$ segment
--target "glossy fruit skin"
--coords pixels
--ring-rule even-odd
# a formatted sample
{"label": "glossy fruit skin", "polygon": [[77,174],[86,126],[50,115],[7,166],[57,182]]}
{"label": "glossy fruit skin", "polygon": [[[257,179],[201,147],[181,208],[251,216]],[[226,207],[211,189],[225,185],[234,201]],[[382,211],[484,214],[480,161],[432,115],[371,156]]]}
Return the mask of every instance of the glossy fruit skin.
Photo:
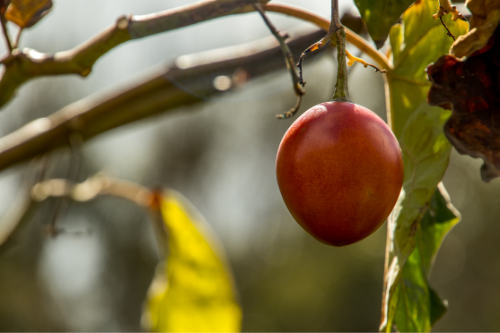
{"label": "glossy fruit skin", "polygon": [[276,163],[277,180],[280,191],[287,207],[294,218],[309,234],[325,244],[336,246],[342,246],[354,243],[365,238],[377,230],[388,217],[396,203],[402,187],[404,173],[401,149],[397,140],[388,126],[381,118],[367,108],[349,102],[328,102],[314,106],[299,117],[287,131],[279,147]]}

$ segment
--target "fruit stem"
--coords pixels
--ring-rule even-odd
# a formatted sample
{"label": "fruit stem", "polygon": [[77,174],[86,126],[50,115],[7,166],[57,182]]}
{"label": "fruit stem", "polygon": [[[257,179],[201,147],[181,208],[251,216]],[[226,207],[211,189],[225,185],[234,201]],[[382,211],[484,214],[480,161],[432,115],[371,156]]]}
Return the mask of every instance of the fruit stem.
{"label": "fruit stem", "polygon": [[352,102],[348,96],[347,68],[346,57],[346,33],[344,27],[340,21],[339,14],[338,0],[332,0],[332,18],[329,30],[329,34],[335,33],[337,37],[337,59],[338,61],[337,78],[333,100],[336,101]]}

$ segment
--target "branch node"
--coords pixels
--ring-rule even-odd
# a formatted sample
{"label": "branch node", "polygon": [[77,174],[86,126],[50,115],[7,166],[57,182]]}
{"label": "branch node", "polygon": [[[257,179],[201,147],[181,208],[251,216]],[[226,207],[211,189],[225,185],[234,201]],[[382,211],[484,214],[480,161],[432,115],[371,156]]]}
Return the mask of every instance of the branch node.
{"label": "branch node", "polygon": [[286,32],[279,32],[279,34],[284,41],[285,41],[290,38],[289,34]]}
{"label": "branch node", "polygon": [[129,18],[125,16],[122,16],[118,18],[116,24],[117,29],[122,30],[124,30],[128,28],[129,26]]}
{"label": "branch node", "polygon": [[81,75],[79,76],[86,77],[91,73],[91,71],[92,69],[93,68],[89,67],[84,69],[79,73]]}
{"label": "branch node", "polygon": [[69,128],[74,132],[78,133],[85,129],[86,122],[85,121],[85,120],[80,117],[76,117],[71,119],[68,121],[68,128]]}

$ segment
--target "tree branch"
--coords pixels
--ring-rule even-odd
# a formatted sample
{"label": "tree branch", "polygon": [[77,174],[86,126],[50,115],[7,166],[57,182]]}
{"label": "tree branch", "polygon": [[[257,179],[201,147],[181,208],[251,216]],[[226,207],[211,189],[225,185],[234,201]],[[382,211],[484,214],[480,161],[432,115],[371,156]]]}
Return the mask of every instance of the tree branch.
{"label": "tree branch", "polygon": [[30,49],[15,52],[0,61],[6,68],[0,80],[0,107],[6,104],[13,96],[17,88],[25,82],[33,78],[51,75],[76,74],[85,77],[89,75],[95,62],[103,55],[115,47],[130,40],[141,38],[183,27],[231,14],[250,12],[254,10],[252,3],[265,3],[270,0],[209,0],[154,14],[128,17],[124,16],[118,18],[114,25],[73,49],[52,54],[46,54]]}
{"label": "tree branch", "polygon": [[101,175],[97,175],[87,179],[81,183],[76,183],[66,179],[51,179],[40,182],[33,186],[31,190],[31,194],[32,199],[38,202],[43,201],[50,197],[66,197],[79,202],[85,202],[93,200],[98,196],[107,195],[119,197],[133,202],[142,207],[149,207],[152,200],[152,192],[148,189],[142,186],[132,182],[110,178]]}
{"label": "tree branch", "polygon": [[[68,137],[75,132],[81,134],[82,142],[114,128],[157,114],[169,111],[181,106],[202,102],[212,96],[222,93],[213,83],[215,78],[222,76],[231,82],[231,87],[237,87],[249,79],[284,68],[282,51],[272,36],[267,41],[268,46],[263,48],[264,41],[250,43],[245,46],[226,48],[222,50],[215,50],[197,55],[180,57],[176,63],[183,68],[172,66],[150,79],[111,95],[91,97],[78,101],[45,118],[38,119],[25,125],[16,131],[0,139],[0,170],[60,147],[67,145]],[[295,56],[323,34],[320,30],[310,34],[290,40],[288,45]]]}
{"label": "tree branch", "polygon": [[[298,18],[312,23],[324,30],[328,31],[330,26],[330,22],[329,20],[314,13],[295,6],[280,4],[267,4],[263,6],[265,11],[280,13]],[[349,29],[345,27],[347,42],[351,43],[374,60],[380,67],[387,69],[392,69],[388,59],[385,55],[378,51],[366,40]]]}
{"label": "tree branch", "polygon": [[[0,233],[0,255],[6,252],[10,248],[19,240],[19,236],[40,206],[40,202],[49,198],[68,199],[80,202],[85,202],[93,200],[100,196],[106,195],[118,197],[131,201],[144,208],[150,208],[153,198],[153,193],[148,189],[132,182],[96,175],[81,183],[77,183],[64,179],[51,179],[42,181],[28,187],[28,194],[24,191],[20,194],[21,198],[13,206],[13,210],[4,216],[0,224],[5,226],[4,231]],[[50,236],[54,236],[58,233],[54,231]],[[157,227],[153,222],[153,227]]]}
{"label": "tree branch", "polygon": [[0,255],[1,255],[15,244],[18,238],[20,233],[32,218],[38,207],[38,203],[31,198],[30,191],[31,189],[37,182],[42,180],[46,172],[47,162],[46,156],[41,161],[39,169],[36,166],[39,161],[34,161],[24,176],[24,183],[19,192],[15,201],[8,210],[6,214],[1,218],[0,225]]}
{"label": "tree branch", "polygon": [[[130,40],[141,38],[187,26],[227,15],[254,11],[253,3],[265,4],[270,0],[209,0],[154,14],[140,16],[120,17],[113,25],[84,43],[70,50],[49,54],[41,53],[35,50],[26,48],[22,51],[16,50],[0,61],[5,67],[4,73],[0,78],[0,107],[6,104],[14,95],[18,87],[29,80],[37,77],[54,75],[75,74],[85,77],[89,75],[95,62],[102,56],[115,47]],[[264,10],[287,14],[313,23],[328,31],[329,20],[295,6],[275,5],[264,5]],[[347,41],[353,44],[373,59],[383,68],[391,68],[387,59],[383,54],[377,51],[365,40],[346,28]]]}
{"label": "tree branch", "polygon": [[30,195],[23,189],[16,200],[14,204],[1,220],[0,225],[2,225],[2,229],[0,233],[0,255],[5,252],[14,245],[19,238],[20,233],[27,226],[29,221],[31,220],[40,205],[31,199]]}
{"label": "tree branch", "polygon": [[338,0],[332,0],[331,3],[331,15],[332,19],[330,24],[329,33],[334,33],[338,30],[343,28],[343,26],[340,20],[339,8],[338,5]]}

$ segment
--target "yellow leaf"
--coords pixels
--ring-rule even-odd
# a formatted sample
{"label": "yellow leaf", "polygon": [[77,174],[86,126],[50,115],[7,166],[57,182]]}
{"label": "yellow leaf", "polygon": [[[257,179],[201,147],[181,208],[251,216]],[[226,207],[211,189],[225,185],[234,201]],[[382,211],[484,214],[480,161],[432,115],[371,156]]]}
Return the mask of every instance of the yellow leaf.
{"label": "yellow leaf", "polygon": [[5,18],[10,21],[16,24],[22,28],[30,27],[35,24],[49,12],[52,7],[52,0],[11,0],[11,2],[5,13]]}
{"label": "yellow leaf", "polygon": [[233,286],[233,281],[222,251],[203,218],[187,200],[176,192],[169,190],[163,194],[160,203],[160,210],[168,237],[168,257],[166,262],[158,266],[156,275],[150,288],[143,318],[144,327],[153,331],[176,332],[234,332],[240,330],[241,312]]}

